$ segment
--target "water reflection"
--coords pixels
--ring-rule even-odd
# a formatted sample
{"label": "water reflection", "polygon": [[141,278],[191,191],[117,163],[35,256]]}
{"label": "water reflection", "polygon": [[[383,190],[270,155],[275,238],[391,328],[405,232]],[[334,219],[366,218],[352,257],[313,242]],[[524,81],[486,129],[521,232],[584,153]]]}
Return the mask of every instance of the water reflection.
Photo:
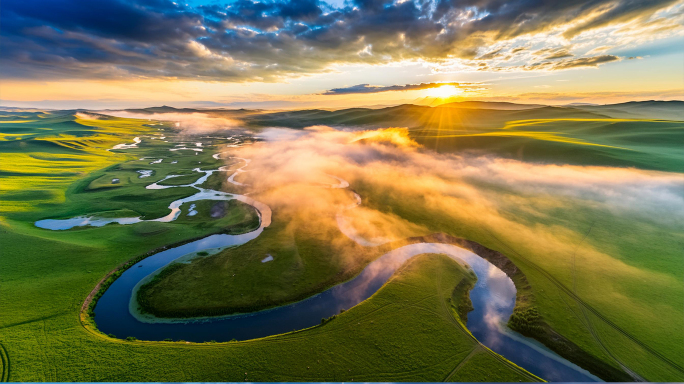
{"label": "water reflection", "polygon": [[485,263],[469,261],[478,277],[478,281],[470,296],[474,310],[468,314],[467,327],[480,342],[509,360],[542,378],[548,381],[602,381],[595,376],[564,359],[535,340],[525,337],[509,329],[506,325],[515,305],[516,290],[513,282],[504,272],[489,263]]}

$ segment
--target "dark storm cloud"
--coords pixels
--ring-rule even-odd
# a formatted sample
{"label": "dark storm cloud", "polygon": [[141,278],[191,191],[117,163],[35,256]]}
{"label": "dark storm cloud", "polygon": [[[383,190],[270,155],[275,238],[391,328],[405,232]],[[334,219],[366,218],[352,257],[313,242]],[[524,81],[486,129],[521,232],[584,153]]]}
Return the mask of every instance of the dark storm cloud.
{"label": "dark storm cloud", "polygon": [[381,86],[375,86],[367,84],[361,84],[349,87],[341,88],[334,88],[323,93],[325,95],[355,94],[370,93],[376,93],[392,91],[399,91],[420,90],[433,88],[437,88],[443,86],[452,86],[465,89],[476,88],[480,88],[482,85],[469,83],[453,83],[450,82],[446,83],[426,83],[401,85]]}
{"label": "dark storm cloud", "polygon": [[[582,0],[576,1],[530,0],[413,0],[406,1],[356,0],[346,7],[336,8],[316,0],[262,1],[242,0],[189,8],[167,0],[145,0],[134,2],[126,0],[4,0],[2,4],[0,64],[3,78],[177,78],[216,81],[276,81],[285,77],[325,71],[331,64],[378,64],[414,59],[435,62],[453,59],[497,59],[499,51],[486,48],[498,42],[528,34],[541,33],[560,26],[566,26],[564,36],[569,37],[607,24],[645,18],[673,3],[677,0]],[[569,60],[555,60],[553,64],[528,64],[527,68],[594,66],[606,61],[606,56]],[[548,59],[562,59],[570,57],[568,52]]]}

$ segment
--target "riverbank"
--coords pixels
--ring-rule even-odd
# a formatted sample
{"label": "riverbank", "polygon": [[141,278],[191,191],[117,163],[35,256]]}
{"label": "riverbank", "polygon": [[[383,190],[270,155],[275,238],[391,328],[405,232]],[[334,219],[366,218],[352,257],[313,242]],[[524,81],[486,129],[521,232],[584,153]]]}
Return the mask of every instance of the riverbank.
{"label": "riverbank", "polygon": [[79,317],[83,326],[96,332],[100,333],[94,320],[94,315],[93,311],[96,305],[98,300],[117,278],[127,270],[137,263],[153,255],[166,250],[194,242],[215,234],[227,234],[232,235],[245,230],[244,223],[238,223],[232,226],[224,228],[212,234],[205,235],[156,248],[143,254],[134,257],[121,264],[112,270],[103,277],[90,292],[82,304]]}
{"label": "riverbank", "polygon": [[476,242],[444,234],[436,234],[412,239],[416,241],[422,241],[429,242],[438,241],[450,244],[454,244],[470,250],[487,260],[508,275],[515,285],[516,289],[516,299],[513,313],[507,324],[513,330],[525,336],[535,339],[562,357],[606,381],[613,382],[630,382],[634,379],[628,374],[612,366],[593,356],[556,332],[545,322],[536,309],[536,300],[534,292],[525,275],[513,262],[500,252],[488,248]]}

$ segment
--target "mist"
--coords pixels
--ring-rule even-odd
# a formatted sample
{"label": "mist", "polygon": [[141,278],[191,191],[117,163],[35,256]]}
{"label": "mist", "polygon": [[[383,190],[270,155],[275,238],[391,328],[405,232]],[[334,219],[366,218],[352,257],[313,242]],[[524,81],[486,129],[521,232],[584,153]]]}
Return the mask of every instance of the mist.
{"label": "mist", "polygon": [[184,135],[194,135],[207,134],[220,131],[239,129],[243,129],[240,120],[232,118],[214,116],[209,114],[196,112],[190,113],[156,113],[152,114],[134,113],[122,110],[120,111],[108,111],[107,114],[118,117],[174,122],[177,129]]}
{"label": "mist", "polygon": [[[679,283],[670,275],[632,265],[623,260],[617,247],[620,232],[607,244],[590,236],[585,242],[586,231],[595,224],[598,229],[624,223],[632,228],[644,225],[651,231],[684,229],[684,175],[624,168],[529,163],[496,157],[436,153],[421,147],[410,138],[406,129],[398,128],[346,132],[323,126],[315,126],[291,135],[275,132],[265,134],[277,139],[226,151],[221,158],[236,156],[253,159],[246,171],[235,179],[250,185],[252,196],[272,207],[280,219],[290,223],[300,223],[315,230],[349,259],[341,262],[351,264],[356,263],[354,253],[380,239],[385,243],[442,231],[500,249],[505,253],[523,254],[541,266],[567,277],[570,269],[577,271],[577,280],[589,282],[582,289],[603,289],[609,306],[627,302],[637,308],[648,305],[622,295],[607,276],[636,279],[656,288]],[[350,188],[322,188],[339,183],[331,175],[342,178],[350,183]],[[352,209],[356,202],[354,191],[361,196],[361,205]],[[355,235],[365,240],[348,245]],[[344,220],[342,226],[334,219],[341,216]],[[347,231],[344,226],[353,227],[353,232]]]}
{"label": "mist", "polygon": [[328,127],[315,126],[293,135],[279,135],[277,140],[263,142],[226,153],[252,159],[251,172],[242,176],[261,191],[297,183],[318,183],[328,174],[341,177],[353,184],[362,181],[387,189],[429,195],[464,198],[493,208],[504,203],[497,199],[492,199],[495,190],[506,191],[500,197],[515,200],[517,195],[540,199],[574,199],[590,205],[600,205],[617,215],[634,214],[648,218],[658,213],[658,220],[667,220],[672,224],[682,225],[684,214],[684,176],[679,174],[626,168],[545,164],[538,164],[487,156],[464,156],[456,154],[439,154],[422,148],[410,138],[406,129],[394,128],[355,132],[338,131]]}

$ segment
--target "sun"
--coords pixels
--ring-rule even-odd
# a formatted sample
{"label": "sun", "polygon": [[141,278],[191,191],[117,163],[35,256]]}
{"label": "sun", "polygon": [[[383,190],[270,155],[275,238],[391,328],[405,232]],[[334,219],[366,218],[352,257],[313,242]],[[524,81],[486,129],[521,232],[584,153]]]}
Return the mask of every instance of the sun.
{"label": "sun", "polygon": [[426,89],[424,90],[424,94],[431,97],[446,98],[462,93],[462,90],[452,85],[444,85],[439,87]]}

